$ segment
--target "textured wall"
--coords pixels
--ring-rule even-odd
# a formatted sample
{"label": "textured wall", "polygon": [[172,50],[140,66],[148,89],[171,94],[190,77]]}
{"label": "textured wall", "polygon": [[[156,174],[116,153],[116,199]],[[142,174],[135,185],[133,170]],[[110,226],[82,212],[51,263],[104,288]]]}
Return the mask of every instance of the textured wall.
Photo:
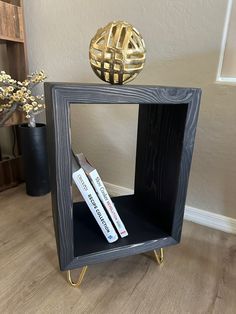
{"label": "textured wall", "polygon": [[[112,20],[124,19],[136,26],[144,37],[148,51],[146,65],[143,71],[133,83],[138,84],[151,84],[202,87],[203,95],[187,201],[188,205],[212,211],[236,218],[236,202],[235,195],[236,169],[235,165],[236,157],[236,87],[219,85],[215,81],[226,9],[227,0],[161,0],[157,1],[125,0],[110,1],[106,0],[94,1],[76,0],[72,1],[60,0],[25,0],[25,7],[30,70],[44,68],[48,74],[50,81],[99,82],[90,68],[88,60],[88,51],[89,41],[99,27]],[[125,107],[96,106],[90,107],[82,106],[73,110],[72,120],[73,128],[73,144],[76,149],[84,151],[100,170],[105,180],[111,183],[132,188],[134,167],[137,115],[135,106]]]}

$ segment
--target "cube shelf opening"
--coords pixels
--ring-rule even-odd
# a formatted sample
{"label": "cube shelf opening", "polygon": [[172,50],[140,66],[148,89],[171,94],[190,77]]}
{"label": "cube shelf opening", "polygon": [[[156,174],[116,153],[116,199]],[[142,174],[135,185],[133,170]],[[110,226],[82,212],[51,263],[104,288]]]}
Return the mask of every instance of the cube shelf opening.
{"label": "cube shelf opening", "polygon": [[115,243],[108,243],[101,231],[94,218],[90,212],[85,202],[75,203],[74,206],[74,256],[80,258],[81,256],[94,253],[99,254],[99,252],[112,250],[127,246],[135,245],[139,245],[147,241],[158,241],[158,239],[165,238],[169,236],[162,228],[159,224],[153,221],[150,216],[145,214],[145,210],[135,197],[134,195],[129,195],[127,196],[121,196],[113,198],[112,199],[118,211],[120,216],[128,231],[129,235],[124,238],[119,238]]}
{"label": "cube shelf opening", "polygon": [[[121,86],[84,84],[46,83],[45,88],[47,121],[48,127],[48,141],[52,189],[53,214],[58,253],[61,270],[66,270],[136,254],[175,244],[180,241],[188,182],[200,101],[201,90],[196,88],[183,88],[152,86],[127,85]],[[71,103],[86,104],[139,104],[134,195],[123,196],[112,198],[118,211],[127,228],[129,236],[110,244],[105,239],[92,215],[84,202],[72,204],[72,180],[71,175],[72,171],[70,119],[69,111]]]}

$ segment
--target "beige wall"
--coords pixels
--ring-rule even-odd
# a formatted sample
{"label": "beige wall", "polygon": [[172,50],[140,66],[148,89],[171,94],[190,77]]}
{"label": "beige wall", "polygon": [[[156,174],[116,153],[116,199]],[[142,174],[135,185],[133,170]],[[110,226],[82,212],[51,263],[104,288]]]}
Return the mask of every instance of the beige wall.
{"label": "beige wall", "polygon": [[[89,41],[97,29],[112,20],[122,19],[129,22],[139,29],[145,40],[147,48],[147,62],[143,71],[133,83],[138,84],[152,84],[202,87],[203,94],[187,201],[189,205],[236,218],[236,202],[235,193],[236,171],[236,86],[226,86],[215,84],[222,34],[227,4],[227,0],[174,0],[145,1],[141,0],[119,0],[115,1],[105,0],[95,1],[76,0],[72,1],[60,0],[25,0],[25,7],[29,60],[31,70],[44,68],[51,81],[99,82],[90,68],[88,60],[88,51]],[[105,181],[132,188],[133,182],[137,117],[137,106],[94,106],[88,107],[82,106],[73,110],[72,122],[73,126],[73,144],[76,149],[84,151],[100,171]]]}

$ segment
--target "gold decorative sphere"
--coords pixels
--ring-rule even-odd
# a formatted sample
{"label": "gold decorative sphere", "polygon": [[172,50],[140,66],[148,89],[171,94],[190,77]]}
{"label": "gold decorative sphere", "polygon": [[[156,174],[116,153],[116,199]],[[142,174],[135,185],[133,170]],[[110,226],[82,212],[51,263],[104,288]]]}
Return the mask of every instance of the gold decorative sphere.
{"label": "gold decorative sphere", "polygon": [[121,84],[126,83],[134,79],[143,68],[144,67],[146,50],[144,41],[139,32],[131,25],[123,21],[119,21],[115,22],[111,22],[104,27],[99,29],[96,34],[91,40],[89,50],[89,57],[91,66],[96,75],[101,79],[112,84]]}

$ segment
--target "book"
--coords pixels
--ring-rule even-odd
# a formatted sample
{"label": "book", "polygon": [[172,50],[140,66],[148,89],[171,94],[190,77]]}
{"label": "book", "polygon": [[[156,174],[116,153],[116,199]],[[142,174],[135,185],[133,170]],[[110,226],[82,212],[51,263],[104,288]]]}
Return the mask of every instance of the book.
{"label": "book", "polygon": [[103,182],[100,176],[95,168],[88,162],[83,153],[80,153],[75,155],[80,165],[83,169],[87,175],[91,182],[101,201],[108,213],[117,230],[122,238],[128,236],[128,233],[118,213],[114,204],[111,199]]}
{"label": "book", "polygon": [[82,195],[89,208],[97,222],[103,233],[109,243],[115,242],[118,238],[118,236],[101,203],[99,199],[87,177],[83,169],[81,167],[80,169],[74,172],[72,176],[75,183]]}

